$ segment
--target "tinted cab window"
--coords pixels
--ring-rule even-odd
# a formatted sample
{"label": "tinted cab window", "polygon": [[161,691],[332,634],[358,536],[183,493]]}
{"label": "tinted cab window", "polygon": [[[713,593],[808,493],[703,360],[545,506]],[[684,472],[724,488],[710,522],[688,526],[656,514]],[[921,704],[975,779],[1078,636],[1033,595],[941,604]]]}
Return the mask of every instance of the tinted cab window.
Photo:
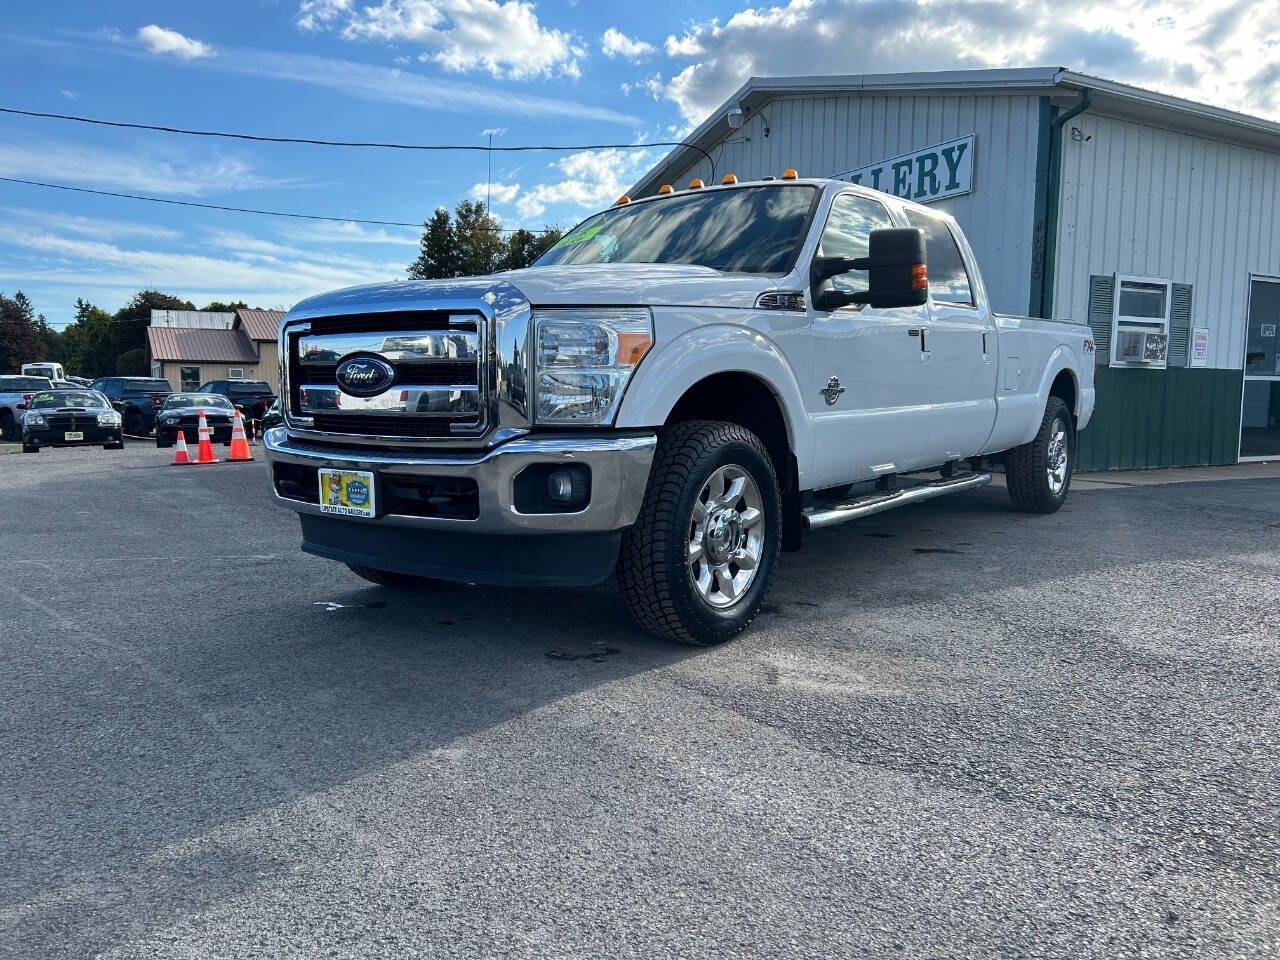
{"label": "tinted cab window", "polygon": [[912,210],[906,213],[908,223],[924,231],[930,294],[934,301],[972,306],[975,302],[964,261],[954,237],[945,221]]}

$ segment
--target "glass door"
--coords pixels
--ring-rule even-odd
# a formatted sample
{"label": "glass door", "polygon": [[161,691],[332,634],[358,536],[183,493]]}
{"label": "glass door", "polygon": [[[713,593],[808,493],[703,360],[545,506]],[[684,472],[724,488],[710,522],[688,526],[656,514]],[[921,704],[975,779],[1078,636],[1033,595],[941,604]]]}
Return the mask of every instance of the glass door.
{"label": "glass door", "polygon": [[1280,459],[1280,307],[1280,278],[1252,277],[1250,286],[1249,309],[1245,356],[1239,458],[1243,460]]}

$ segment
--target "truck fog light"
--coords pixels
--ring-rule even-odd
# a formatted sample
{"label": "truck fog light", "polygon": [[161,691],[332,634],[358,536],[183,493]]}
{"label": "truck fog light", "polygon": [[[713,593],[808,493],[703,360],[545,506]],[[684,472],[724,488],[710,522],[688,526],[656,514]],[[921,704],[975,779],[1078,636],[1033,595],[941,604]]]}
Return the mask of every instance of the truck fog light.
{"label": "truck fog light", "polygon": [[557,470],[548,477],[547,486],[548,496],[555,502],[559,504],[567,504],[573,499],[573,477],[567,470]]}
{"label": "truck fog light", "polygon": [[543,463],[528,466],[515,477],[513,487],[514,506],[517,512],[527,514],[566,513],[582,511],[591,500],[591,471],[587,465],[578,463],[566,464]]}

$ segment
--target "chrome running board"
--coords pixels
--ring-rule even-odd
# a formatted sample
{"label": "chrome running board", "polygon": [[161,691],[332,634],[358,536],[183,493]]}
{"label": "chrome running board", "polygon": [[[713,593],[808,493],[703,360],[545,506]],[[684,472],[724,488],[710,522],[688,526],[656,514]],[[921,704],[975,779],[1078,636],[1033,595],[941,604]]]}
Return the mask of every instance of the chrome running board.
{"label": "chrome running board", "polygon": [[987,485],[992,480],[989,473],[958,475],[954,477],[903,489],[869,494],[865,496],[820,508],[809,508],[803,512],[805,530],[815,530],[887,511],[896,508],[947,494],[973,489]]}

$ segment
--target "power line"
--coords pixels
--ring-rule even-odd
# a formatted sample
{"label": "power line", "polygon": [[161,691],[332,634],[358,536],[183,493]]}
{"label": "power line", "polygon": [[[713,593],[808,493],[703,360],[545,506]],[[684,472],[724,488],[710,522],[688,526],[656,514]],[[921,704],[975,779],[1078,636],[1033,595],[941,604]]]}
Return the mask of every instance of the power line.
{"label": "power line", "polygon": [[559,152],[607,149],[642,149],[662,146],[687,148],[698,151],[706,158],[711,167],[711,180],[715,179],[715,163],[710,153],[698,145],[682,141],[652,141],[640,143],[605,143],[570,145],[512,145],[496,146],[480,144],[418,144],[371,141],[355,141],[262,135],[223,131],[204,130],[112,120],[47,112],[31,111],[8,107],[0,107],[0,113],[45,119],[54,119],[115,128],[136,129],[193,136],[235,139],[259,142],[301,144],[321,146],[448,152],[453,151],[522,152],[542,151]]}
{"label": "power line", "polygon": [[[424,225],[420,222],[406,222],[327,216],[236,207],[100,190],[8,177],[0,177],[0,181],[80,193],[221,211],[319,221],[385,226],[409,227],[419,229]],[[513,233],[523,229],[531,233],[544,233],[556,228],[531,229],[527,228],[497,228],[498,232]]]}

